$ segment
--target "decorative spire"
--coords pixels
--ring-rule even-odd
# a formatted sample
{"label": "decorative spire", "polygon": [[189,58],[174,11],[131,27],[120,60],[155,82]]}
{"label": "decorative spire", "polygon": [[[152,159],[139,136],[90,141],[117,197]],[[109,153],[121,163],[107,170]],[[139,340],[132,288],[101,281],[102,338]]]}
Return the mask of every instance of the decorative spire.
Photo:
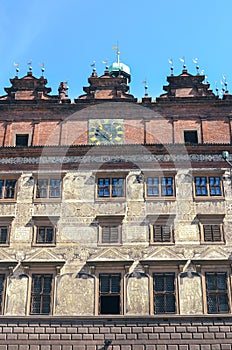
{"label": "decorative spire", "polygon": [[223,74],[222,77],[221,86],[222,84],[222,95],[225,95],[223,94],[228,93],[228,86],[226,74]]}
{"label": "decorative spire", "polygon": [[19,63],[14,63],[14,65],[16,68],[16,77],[18,77],[19,67]]}
{"label": "decorative spire", "polygon": [[199,71],[198,58],[194,58],[193,61],[195,63],[196,67],[197,75],[199,75]]}
{"label": "decorative spire", "polygon": [[92,72],[91,76],[93,77],[97,77],[98,75],[96,71],[96,61],[93,61],[90,65],[92,68]]}
{"label": "decorative spire", "polygon": [[113,48],[112,49],[116,51],[117,59],[117,64],[120,65],[120,53],[118,43],[117,41],[117,45],[113,46]]}
{"label": "decorative spire", "polygon": [[186,69],[185,58],[184,56],[180,58],[180,60],[183,64],[183,69],[185,70]]}
{"label": "decorative spire", "polygon": [[108,59],[106,59],[101,62],[105,65],[105,69],[108,69]]}
{"label": "decorative spire", "polygon": [[170,65],[171,75],[173,75],[174,68],[173,63],[173,59],[171,58],[170,57],[168,61]]}
{"label": "decorative spire", "polygon": [[32,72],[32,61],[30,61],[27,63],[29,71]]}
{"label": "decorative spire", "polygon": [[44,67],[44,63],[40,63],[41,71],[42,74],[41,74],[43,78],[45,69]]}
{"label": "decorative spire", "polygon": [[144,85],[145,92],[145,96],[148,96],[148,90],[147,79],[145,78],[142,82]]}
{"label": "decorative spire", "polygon": [[218,96],[219,95],[219,91],[217,83],[217,82],[216,80],[215,85],[216,95]]}

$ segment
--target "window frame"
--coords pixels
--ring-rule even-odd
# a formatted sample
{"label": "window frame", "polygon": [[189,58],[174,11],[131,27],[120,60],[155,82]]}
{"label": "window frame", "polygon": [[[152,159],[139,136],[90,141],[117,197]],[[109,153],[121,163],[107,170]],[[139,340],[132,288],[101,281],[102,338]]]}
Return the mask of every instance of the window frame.
{"label": "window frame", "polygon": [[[106,200],[115,201],[124,201],[126,197],[126,177],[125,173],[98,173],[96,177],[96,189],[95,196],[96,194],[96,199],[100,201],[108,201]],[[108,180],[110,181],[109,188],[109,192],[110,192],[109,196],[100,196],[99,193],[99,181],[100,179],[104,180]],[[112,183],[113,179],[123,180],[123,186],[121,186],[123,191],[123,195],[121,196],[113,196],[112,193],[113,189],[113,185]]]}
{"label": "window frame", "polygon": [[[30,278],[30,295],[29,314],[32,315],[52,315],[53,311],[54,292],[54,274],[51,272],[44,273],[38,272],[32,272]],[[49,294],[50,299],[49,308],[49,313],[41,313],[43,312],[37,313],[33,312],[32,307],[33,309],[33,302],[32,304],[33,296],[33,276],[51,276],[51,290]],[[34,293],[34,295],[38,295],[39,294],[42,299],[44,296],[44,292],[43,294],[38,292],[39,293]],[[40,304],[40,310],[42,306]]]}
{"label": "window frame", "polygon": [[[176,188],[175,179],[175,175],[172,171],[172,173],[161,173],[163,174],[155,173],[147,173],[145,177],[145,189],[146,199],[149,200],[149,199],[154,200],[175,200],[176,198]],[[172,188],[173,194],[171,195],[162,195],[162,180],[163,178],[168,179],[166,178],[171,178],[172,180]],[[149,195],[148,192],[149,187],[148,183],[148,179],[150,178],[154,179],[157,178],[158,180],[158,185],[155,187],[158,187],[158,195],[153,195],[155,194]],[[168,185],[165,186],[168,187]],[[155,186],[154,184],[153,187]]]}
{"label": "window frame", "polygon": [[[60,202],[62,199],[62,177],[49,175],[48,176],[44,175],[45,176],[37,176],[35,177],[34,194],[34,202],[51,202],[49,201],[56,202]],[[54,180],[57,181],[58,179],[60,183],[59,186],[59,196],[57,197],[50,197],[50,195],[49,195],[51,187],[50,182]],[[43,186],[47,194],[45,197],[38,196],[38,187],[39,189],[38,182],[41,181],[48,181],[48,182],[47,186]],[[55,189],[54,190],[55,192],[56,187],[54,186]]]}
{"label": "window frame", "polygon": [[[0,292],[0,315],[4,315],[5,311],[5,306],[6,296],[7,280],[8,274],[7,274],[0,269],[0,276],[4,276],[4,278],[2,288],[2,292]],[[0,289],[1,291],[1,287]]]}
{"label": "window frame", "polygon": [[[206,266],[202,267],[201,271],[202,275],[202,281],[203,301],[203,306],[204,314],[211,315],[230,315],[232,311],[231,289],[231,268],[223,266],[215,265],[209,265],[211,266]],[[219,273],[225,273],[226,275],[227,298],[228,300],[228,312],[224,313],[209,313],[208,310],[207,293],[206,278],[206,274],[208,273],[214,273],[212,274]]]}
{"label": "window frame", "polygon": [[[0,177],[0,182],[3,181],[2,191],[1,189],[0,192],[2,193],[2,197],[0,197],[0,201],[2,202],[6,201],[7,202],[15,202],[17,198],[18,184],[18,178],[5,177],[1,178]],[[5,193],[7,190],[6,182],[8,181],[15,181],[15,184],[13,188],[13,197],[7,196],[9,197],[5,197]],[[12,189],[11,190],[12,192]]]}
{"label": "window frame", "polygon": [[[201,174],[194,174],[193,177],[193,196],[195,200],[203,200],[208,199],[213,200],[224,199],[224,194],[223,183],[222,174],[220,173],[214,174],[216,173],[210,174],[212,175],[205,174],[199,173]],[[220,180],[220,188],[221,194],[219,195],[211,195],[210,192],[210,187],[211,189],[209,178],[219,178]],[[196,178],[206,178],[206,185],[201,187],[206,187],[207,191],[207,194],[205,195],[201,195],[203,194],[197,195],[197,194]]]}
{"label": "window frame", "polygon": [[[196,129],[192,128],[194,129],[184,129],[183,132],[183,140],[184,144],[189,145],[195,145],[200,143],[199,140],[200,140],[199,135],[199,131],[200,130]],[[197,137],[197,142],[185,141],[185,133],[188,132],[195,132],[195,133]]]}
{"label": "window frame", "polygon": [[[32,138],[32,133],[31,131],[25,132],[16,132],[18,131],[14,132],[13,137],[13,145],[14,147],[27,147],[31,146]],[[18,146],[16,144],[16,139],[17,135],[19,136],[24,135],[28,135],[28,145],[26,146],[22,146],[18,145]]]}
{"label": "window frame", "polygon": [[[108,316],[112,317],[120,315],[124,315],[126,313],[125,306],[126,295],[125,294],[125,279],[126,271],[127,273],[125,264],[119,262],[117,263],[112,263],[110,268],[109,269],[109,264],[105,265],[104,263],[96,264],[95,269],[94,267],[95,273],[95,316]],[[98,277],[102,274],[119,274],[121,275],[120,286],[120,313],[118,314],[101,314],[100,311],[100,277]],[[127,266],[129,263],[129,266],[131,262],[127,262]]]}
{"label": "window frame", "polygon": [[[104,246],[121,245],[122,243],[122,221],[124,217],[125,216],[99,216],[97,217],[98,229],[98,245]],[[117,242],[103,242],[103,227],[114,227],[117,226],[118,239]]]}
{"label": "window frame", "polygon": [[3,246],[9,246],[10,244],[10,235],[12,223],[13,218],[11,217],[7,217],[9,218],[3,217],[5,218],[0,218],[0,238],[1,236],[1,228],[2,228],[6,227],[7,231],[6,240],[5,242],[1,242],[1,239],[0,242],[0,247]]}
{"label": "window frame", "polygon": [[[224,218],[224,215],[198,215],[199,222],[198,226],[199,226],[200,239],[200,243],[206,245],[216,245],[225,244],[224,224],[223,222]],[[220,241],[216,241],[212,240],[213,241],[207,240],[205,240],[205,232],[204,227],[208,225],[211,226],[217,225],[219,227],[221,239]]]}
{"label": "window frame", "polygon": [[[30,145],[29,140],[30,140],[30,136],[29,133],[16,133],[15,136],[15,147],[28,147]],[[17,138],[20,137],[26,137],[27,135],[27,145],[25,144],[26,145],[17,144]]]}
{"label": "window frame", "polygon": [[[122,276],[120,272],[114,272],[110,273],[107,272],[103,273],[99,273],[99,315],[121,315],[122,306],[121,303],[121,298],[122,280]],[[102,299],[103,297],[112,298],[116,297],[119,299],[119,303],[118,310],[120,312],[114,313],[110,313],[102,312],[103,305],[102,307],[103,302]],[[105,276],[109,278],[110,282],[110,288],[111,290],[107,292],[103,292],[101,289],[101,277],[102,277]],[[118,292],[112,292],[112,285],[113,285],[112,281],[113,277],[117,277],[119,278],[119,282],[116,286],[120,289],[119,290]]]}
{"label": "window frame", "polygon": [[[51,247],[56,245],[56,241],[57,225],[58,217],[35,217],[32,219],[33,229],[33,234],[32,245],[35,246],[42,246]],[[52,242],[39,242],[37,241],[38,233],[39,228],[43,228],[42,227],[48,228],[52,228],[53,230],[53,238]]]}
{"label": "window frame", "polygon": [[[179,313],[179,270],[178,266],[174,264],[170,265],[162,264],[162,263],[157,267],[150,267],[149,271],[150,283],[149,282],[150,288],[150,311],[151,315],[156,315],[154,316],[161,315],[168,315],[166,314],[174,315],[178,315]],[[154,288],[154,280],[153,278],[154,274],[166,274],[174,274],[174,285],[175,305],[175,312],[173,313],[174,312],[166,313],[168,312],[160,313],[155,313],[155,306],[154,301],[155,303],[154,295],[155,297]]]}
{"label": "window frame", "polygon": [[[174,216],[172,215],[158,215],[158,213],[156,217],[152,216],[149,217],[149,239],[150,245],[173,245],[175,242],[174,236],[175,232],[174,227]],[[170,239],[169,241],[163,241],[165,240],[160,241],[156,241],[155,238],[155,231],[154,226],[169,227]]]}

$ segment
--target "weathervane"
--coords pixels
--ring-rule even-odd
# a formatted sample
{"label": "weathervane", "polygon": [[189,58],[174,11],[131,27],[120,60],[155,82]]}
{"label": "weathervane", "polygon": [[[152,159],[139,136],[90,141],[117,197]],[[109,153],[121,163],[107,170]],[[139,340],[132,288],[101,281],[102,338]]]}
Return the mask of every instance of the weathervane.
{"label": "weathervane", "polygon": [[146,96],[148,96],[148,90],[147,79],[145,78],[142,82],[143,85],[144,83],[145,95]]}
{"label": "weathervane", "polygon": [[42,77],[44,75],[45,67],[44,68],[44,63],[40,63],[41,70],[42,74]]}
{"label": "weathervane", "polygon": [[226,77],[226,74],[224,74],[222,75],[221,86],[222,84],[221,94],[223,95],[228,92],[228,85]]}
{"label": "weathervane", "polygon": [[96,70],[95,65],[96,67],[96,61],[93,61],[90,65],[93,69],[94,72]]}
{"label": "weathervane", "polygon": [[204,70],[201,70],[200,75],[204,75]]}
{"label": "weathervane", "polygon": [[193,61],[196,65],[197,76],[198,74],[199,76],[199,71],[198,58],[194,58]]}
{"label": "weathervane", "polygon": [[108,67],[108,59],[103,60],[102,62],[105,66],[106,70]]}
{"label": "weathervane", "polygon": [[215,85],[216,95],[218,96],[219,95],[218,92],[219,90],[217,85],[217,81],[215,81]]}
{"label": "weathervane", "polygon": [[180,58],[180,60],[183,64],[183,69],[186,69],[185,58],[184,56]]}
{"label": "weathervane", "polygon": [[173,75],[174,66],[173,65],[173,59],[171,58],[170,57],[168,61],[170,65],[171,75]]}
{"label": "weathervane", "polygon": [[16,76],[18,76],[19,68],[19,63],[14,63],[14,65],[16,68]]}
{"label": "weathervane", "polygon": [[29,71],[32,71],[32,61],[29,61],[27,64],[29,68]]}
{"label": "weathervane", "polygon": [[120,63],[120,53],[118,43],[117,41],[117,45],[113,46],[112,49],[116,51],[117,59],[118,66]]}

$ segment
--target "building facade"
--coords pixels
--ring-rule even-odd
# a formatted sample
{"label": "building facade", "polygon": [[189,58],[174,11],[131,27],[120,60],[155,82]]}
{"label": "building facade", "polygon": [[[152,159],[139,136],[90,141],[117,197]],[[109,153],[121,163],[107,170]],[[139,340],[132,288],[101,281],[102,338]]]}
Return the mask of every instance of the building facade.
{"label": "building facade", "polygon": [[202,74],[190,75],[185,66],[180,75],[171,74],[167,79],[168,85],[164,87],[165,93],[153,100],[146,92],[141,102],[129,93],[130,71],[126,65],[114,63],[100,76],[93,70],[83,94],[73,101],[68,98],[66,83],[61,82],[57,95],[51,95],[45,77],[35,78],[30,69],[26,76],[11,79],[11,87],[5,89],[6,95],[0,97],[0,328],[0,350],[17,349],[52,350],[94,350],[98,349],[127,350],[231,350],[232,304],[231,291],[232,211],[231,166],[222,157],[222,151],[231,152],[232,96],[226,90],[222,98],[214,94]]}

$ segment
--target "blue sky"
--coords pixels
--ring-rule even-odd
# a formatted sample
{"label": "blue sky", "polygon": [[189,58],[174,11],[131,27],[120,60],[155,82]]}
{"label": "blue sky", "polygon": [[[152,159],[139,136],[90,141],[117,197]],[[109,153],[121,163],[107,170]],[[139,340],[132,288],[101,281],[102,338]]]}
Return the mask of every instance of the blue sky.
{"label": "blue sky", "polygon": [[121,61],[130,66],[132,77],[130,92],[140,99],[144,94],[144,86],[142,82],[147,78],[149,95],[155,98],[163,92],[162,88],[166,83],[166,78],[170,73],[169,57],[173,58],[175,74],[181,74],[182,66],[179,58],[184,56],[189,73],[195,74],[195,65],[192,61],[196,56],[199,60],[200,70],[204,70],[213,90],[216,82],[221,89],[222,74],[226,74],[229,89],[232,94],[232,49],[231,45],[232,29],[231,21],[232,15],[232,0],[197,0],[193,1],[181,0],[123,0],[110,1],[102,0],[22,0],[18,1],[0,0],[0,95],[5,94],[3,88],[10,85],[9,78],[15,77],[14,61],[20,64],[20,77],[25,75],[28,69],[27,63],[32,59],[33,73],[36,77],[40,76],[40,63],[45,62],[45,76],[48,80],[47,86],[52,87],[52,93],[57,94],[58,85],[60,81],[68,81],[69,89],[69,95],[72,99],[82,94],[82,87],[88,85],[87,80],[91,73],[91,63],[96,60],[96,68],[99,75],[103,75],[104,67],[103,60],[108,59],[109,64],[116,60],[115,51],[111,48],[118,43],[121,54]]}

